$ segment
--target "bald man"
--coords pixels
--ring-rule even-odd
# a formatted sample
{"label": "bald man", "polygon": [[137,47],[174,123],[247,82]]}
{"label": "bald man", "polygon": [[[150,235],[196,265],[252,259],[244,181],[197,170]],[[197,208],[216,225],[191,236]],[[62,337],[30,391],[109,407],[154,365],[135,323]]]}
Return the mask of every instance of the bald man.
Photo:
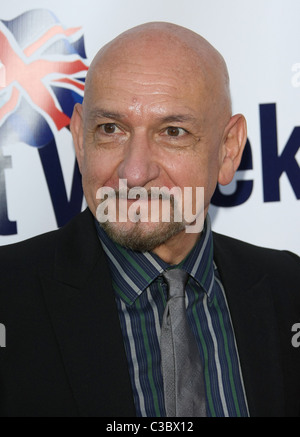
{"label": "bald man", "polygon": [[[7,344],[0,352],[0,415],[5,416],[135,416],[161,417],[171,415],[167,406],[168,388],[163,371],[161,342],[164,314],[168,298],[168,288],[163,278],[164,272],[180,268],[188,277],[185,287],[186,317],[197,350],[194,356],[202,365],[203,408],[195,409],[193,416],[221,417],[272,416],[298,416],[300,412],[300,353],[292,344],[292,326],[300,321],[299,260],[296,255],[252,246],[212,232],[208,208],[217,183],[229,184],[240,162],[247,136],[245,118],[240,114],[232,115],[228,74],[223,58],[207,41],[190,30],[168,23],[148,23],[126,31],[100,50],[92,62],[87,77],[83,104],[75,106],[70,125],[88,208],[62,229],[1,249],[0,321],[6,326]],[[163,209],[167,205],[170,215],[164,216]]]}

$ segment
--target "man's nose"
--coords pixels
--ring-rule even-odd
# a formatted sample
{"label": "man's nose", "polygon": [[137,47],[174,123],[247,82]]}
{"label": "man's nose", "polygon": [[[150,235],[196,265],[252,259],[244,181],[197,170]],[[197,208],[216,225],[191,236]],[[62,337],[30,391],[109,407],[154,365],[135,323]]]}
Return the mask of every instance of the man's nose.
{"label": "man's nose", "polygon": [[153,159],[153,152],[151,149],[150,140],[144,135],[137,135],[130,139],[127,145],[125,155],[123,160],[120,164],[118,170],[118,175],[120,179],[127,179],[127,184],[128,188],[137,187],[142,187],[159,176],[160,170],[159,166]]}

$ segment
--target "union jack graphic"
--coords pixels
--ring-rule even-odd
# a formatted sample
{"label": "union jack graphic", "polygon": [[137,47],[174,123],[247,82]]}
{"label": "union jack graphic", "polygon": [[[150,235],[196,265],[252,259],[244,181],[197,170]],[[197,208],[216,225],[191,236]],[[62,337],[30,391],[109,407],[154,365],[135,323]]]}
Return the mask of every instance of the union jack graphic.
{"label": "union jack graphic", "polygon": [[64,27],[50,10],[37,9],[26,12],[10,21],[0,20],[0,146],[14,141],[23,142],[31,146],[40,148],[54,141],[54,133],[69,125],[71,115],[75,102],[82,102],[85,77],[87,69],[83,35],[80,27],[70,28]]}

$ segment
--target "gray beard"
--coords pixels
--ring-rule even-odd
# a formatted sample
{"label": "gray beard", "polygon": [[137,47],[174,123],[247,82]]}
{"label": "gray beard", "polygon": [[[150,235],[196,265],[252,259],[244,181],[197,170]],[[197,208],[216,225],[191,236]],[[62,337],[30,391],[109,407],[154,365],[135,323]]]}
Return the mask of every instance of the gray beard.
{"label": "gray beard", "polygon": [[108,221],[103,223],[99,223],[111,239],[118,244],[134,251],[147,252],[153,251],[157,247],[163,244],[175,235],[185,229],[185,224],[181,222],[156,223],[152,229],[147,229],[144,223],[139,222],[133,223],[130,230],[127,229],[119,223],[112,223]]}

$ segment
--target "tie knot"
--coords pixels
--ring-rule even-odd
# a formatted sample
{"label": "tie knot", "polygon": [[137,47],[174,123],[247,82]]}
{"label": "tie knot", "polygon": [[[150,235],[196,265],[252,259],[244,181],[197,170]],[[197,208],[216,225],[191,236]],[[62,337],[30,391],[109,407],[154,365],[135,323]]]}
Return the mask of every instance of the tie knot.
{"label": "tie knot", "polygon": [[168,286],[168,298],[177,297],[181,297],[185,295],[185,286],[188,280],[188,273],[183,270],[179,269],[171,269],[166,271],[162,274]]}

